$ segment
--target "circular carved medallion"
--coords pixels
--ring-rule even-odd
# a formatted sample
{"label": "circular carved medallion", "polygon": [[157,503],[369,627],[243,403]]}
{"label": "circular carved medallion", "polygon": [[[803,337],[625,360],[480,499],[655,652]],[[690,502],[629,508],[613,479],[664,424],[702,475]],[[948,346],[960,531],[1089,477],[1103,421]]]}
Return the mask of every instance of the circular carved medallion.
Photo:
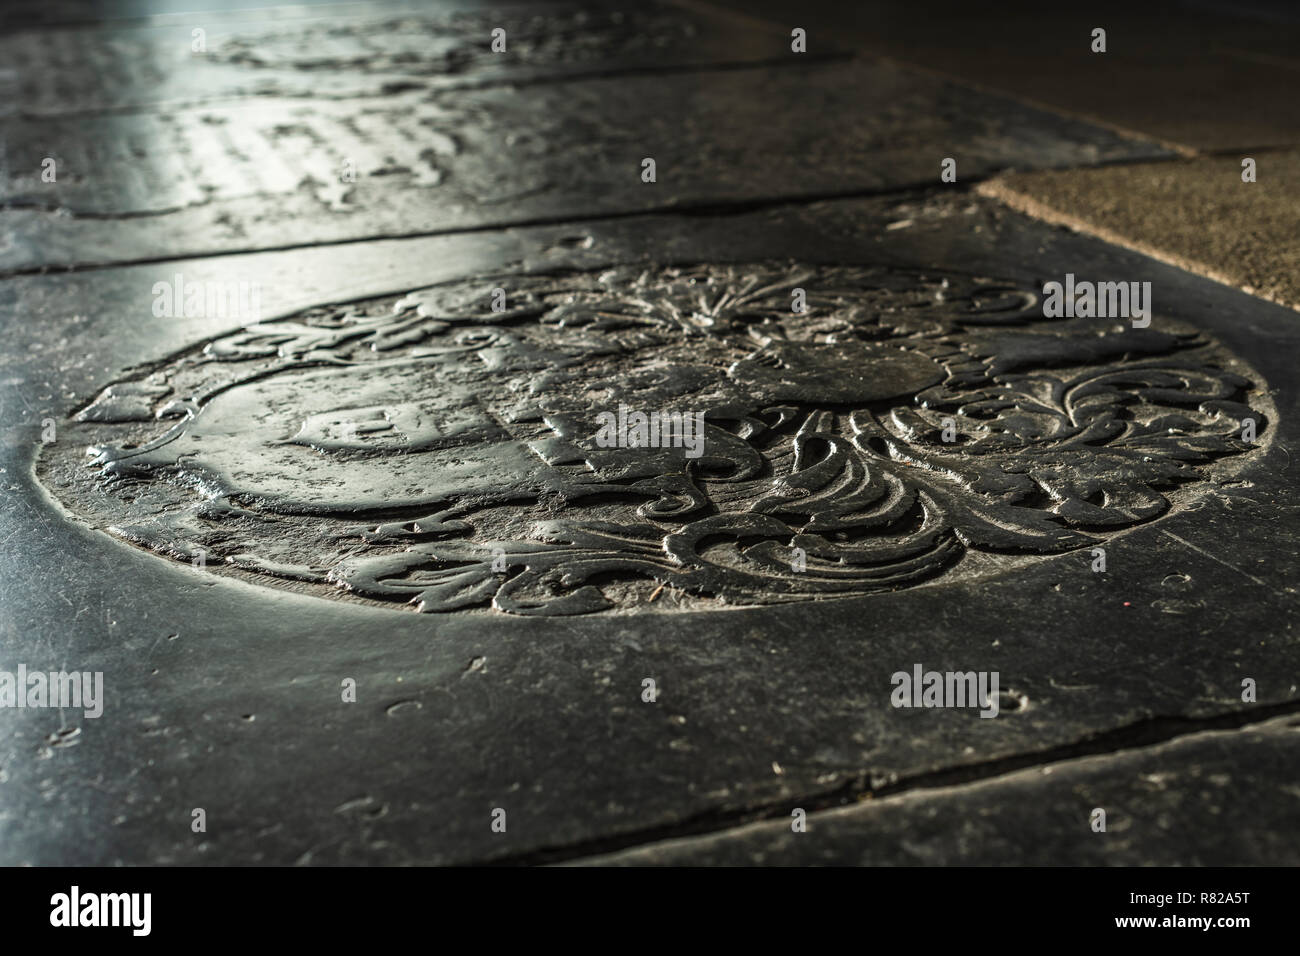
{"label": "circular carved medallion", "polygon": [[1017,554],[1043,555],[1099,546],[1112,534],[1157,517],[1253,451],[1240,437],[1243,419],[1267,433],[1261,379],[1207,336],[1160,316],[1143,330],[1114,319],[1044,319],[1037,294],[1012,283],[937,272],[760,262],[483,277],[260,324],[212,341],[104,390],[41,457],[40,474],[69,508],[123,538],[175,558],[331,594],[408,603],[423,611],[484,610],[538,614],[765,604],[868,594],[951,575],[988,573]]}

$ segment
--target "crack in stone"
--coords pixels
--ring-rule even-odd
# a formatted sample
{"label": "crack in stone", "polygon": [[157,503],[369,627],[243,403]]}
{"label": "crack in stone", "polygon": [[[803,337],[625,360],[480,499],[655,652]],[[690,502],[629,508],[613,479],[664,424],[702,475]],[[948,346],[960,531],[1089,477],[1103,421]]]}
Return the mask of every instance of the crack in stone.
{"label": "crack in stone", "polygon": [[1285,716],[1300,715],[1300,699],[1200,718],[1158,716],[1043,750],[1006,756],[972,764],[945,768],[904,777],[882,786],[871,786],[871,773],[861,773],[831,790],[740,809],[708,811],[680,821],[579,842],[560,847],[548,847],[485,861],[478,865],[501,866],[531,866],[573,862],[677,839],[715,835],[757,823],[787,818],[792,807],[804,808],[808,815],[886,798],[988,782],[1028,769],[1060,765],[1091,757],[1113,755],[1176,742],[1206,732],[1243,730]]}

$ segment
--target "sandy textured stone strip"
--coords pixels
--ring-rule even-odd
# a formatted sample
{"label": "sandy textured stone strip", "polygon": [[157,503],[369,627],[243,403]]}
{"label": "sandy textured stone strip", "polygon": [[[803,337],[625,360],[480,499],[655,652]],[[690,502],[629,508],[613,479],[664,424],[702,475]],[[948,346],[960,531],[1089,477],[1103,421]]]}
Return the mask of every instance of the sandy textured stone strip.
{"label": "sandy textured stone strip", "polygon": [[[1086,170],[1012,173],[976,188],[1024,213],[1100,238],[1292,308],[1300,307],[1300,235],[1296,233],[1293,198],[1300,189],[1300,151],[1262,151],[1167,162],[1128,164]],[[1246,159],[1253,160],[1255,182],[1243,182]]]}

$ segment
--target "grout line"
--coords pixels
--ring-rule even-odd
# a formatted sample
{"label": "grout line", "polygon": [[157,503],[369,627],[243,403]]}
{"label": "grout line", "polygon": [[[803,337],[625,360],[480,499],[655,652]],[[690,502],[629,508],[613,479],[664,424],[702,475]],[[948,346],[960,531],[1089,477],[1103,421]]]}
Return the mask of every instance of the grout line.
{"label": "grout line", "polygon": [[[453,236],[518,229],[584,224],[654,216],[719,216],[740,215],[785,206],[805,205],[820,202],[897,196],[901,198],[919,195],[931,186],[929,182],[886,187],[830,191],[802,194],[784,194],[751,199],[689,202],[585,215],[555,216],[499,221],[446,229],[376,234],[313,242],[174,255],[144,257],[120,261],[31,266],[0,273],[0,280],[26,276],[96,271],[142,265],[280,252],[287,252],[356,244]],[[969,184],[982,180],[969,176],[963,189],[969,192]]]}

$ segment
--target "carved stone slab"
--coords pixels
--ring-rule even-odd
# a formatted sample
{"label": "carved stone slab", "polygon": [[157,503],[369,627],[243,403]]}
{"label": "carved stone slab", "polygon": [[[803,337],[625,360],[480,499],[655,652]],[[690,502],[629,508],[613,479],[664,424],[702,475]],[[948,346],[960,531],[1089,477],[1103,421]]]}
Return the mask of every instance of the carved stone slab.
{"label": "carved stone slab", "polygon": [[[451,91],[403,86],[383,96],[268,96],[202,105],[71,116],[16,116],[0,121],[0,135],[7,143],[7,179],[1,175],[0,271],[167,258],[680,208],[710,209],[783,199],[806,199],[937,183],[943,158],[955,158],[959,183],[1008,167],[1037,168],[1166,155],[1159,148],[881,62],[798,60],[785,65],[658,75],[639,74]],[[41,181],[44,158],[57,159],[58,181]],[[644,181],[646,158],[655,160],[654,182]]]}
{"label": "carved stone slab", "polygon": [[[387,96],[415,90],[446,90],[632,71],[658,72],[759,62],[789,53],[788,34],[755,21],[705,9],[651,2],[630,7],[580,0],[486,4],[472,0],[441,0],[437,3],[367,2],[331,3],[325,11],[306,6],[193,11],[143,17],[141,7],[111,10],[112,3],[85,4],[86,9],[65,11],[60,30],[19,29],[17,23],[0,38],[0,62],[4,62],[12,98],[0,103],[0,115],[50,116],[139,112],[166,106],[285,97],[303,100]],[[824,37],[805,55],[816,60],[836,53],[830,37]],[[495,50],[493,30],[505,32]],[[108,22],[80,23],[97,15]]]}
{"label": "carved stone slab", "polygon": [[1045,319],[1039,294],[1013,282],[887,268],[748,263],[633,267],[542,275],[490,275],[266,322],[192,347],[146,374],[111,384],[80,412],[38,471],[61,478],[59,498],[97,525],[165,555],[315,585],[314,593],[406,602],[424,611],[491,610],[528,615],[653,610],[665,585],[681,593],[676,610],[848,597],[910,586],[948,574],[994,574],[1028,555],[1086,549],[1196,499],[1208,479],[1222,485],[1270,436],[1271,407],[1262,377],[1205,335],[1161,315],[1149,329],[1097,318]]}
{"label": "carved stone slab", "polygon": [[[1294,572],[1300,549],[1295,314],[1147,259],[1017,216],[984,199],[936,192],[712,217],[653,216],[185,262],[9,279],[0,288],[6,347],[0,355],[0,467],[9,506],[0,511],[0,651],[4,661],[105,672],[106,712],[8,711],[0,748],[0,855],[4,862],[397,863],[575,859],[878,795],[901,794],[944,772],[970,785],[1006,776],[1009,760],[1055,760],[1092,741],[1090,754],[1187,735],[1226,715],[1243,723],[1296,712],[1300,665]],[[436,585],[425,559],[443,544],[529,540],[539,521],[586,522],[600,509],[667,537],[693,515],[637,515],[666,495],[617,470],[625,448],[546,458],[547,444],[582,448],[585,431],[558,432],[546,419],[711,392],[744,399],[772,442],[734,418],[714,419],[734,460],[757,461],[763,473],[734,482],[734,464],[695,471],[705,456],[658,470],[687,477],[716,513],[780,523],[842,552],[916,532],[905,524],[819,530],[808,525],[880,513],[870,475],[919,503],[928,495],[955,560],[925,578],[855,596],[787,594],[773,604],[669,585],[683,571],[660,546],[650,578],[624,572],[529,589],[533,611],[592,586],[610,606],[564,616],[493,607],[497,593],[438,614],[403,607],[416,590],[365,598],[337,583],[304,581],[224,560],[239,553],[309,564],[349,540],[359,556],[419,554],[421,565],[378,582]],[[482,445],[487,434],[528,445],[518,461],[619,486],[614,496],[566,496],[461,504],[463,527],[420,541],[423,506],[387,514],[310,514],[285,502],[335,499],[349,470],[370,461],[411,468],[399,488],[424,493],[429,457]],[[1046,320],[1027,298],[1064,275],[1153,282],[1152,339],[1123,322]],[[918,665],[939,670],[999,670],[1004,694],[995,720],[964,710],[891,707],[891,673]],[[177,271],[199,284],[243,275],[263,288],[262,330],[219,316],[154,315],[152,286]],[[1173,837],[1196,843],[1202,863],[1242,859],[1199,831],[1169,830],[1122,798],[1124,859],[1159,859]],[[202,530],[213,558],[201,569],[128,543],[126,517],[164,540]],[[833,334],[860,359],[815,380],[824,391],[794,403],[784,392]],[[1281,846],[1285,791],[1259,791],[1258,846]],[[1002,533],[1038,542],[1017,555],[968,537],[976,504]],[[453,385],[474,398],[443,419],[424,417],[417,395]],[[693,553],[735,572],[755,541],[723,539]],[[375,388],[360,404],[316,377],[369,371]],[[1042,530],[1102,541],[1109,569],[1094,573],[1090,544],[1043,548]],[[568,358],[604,383],[642,386],[589,395],[564,380]],[[749,308],[722,307],[749,275],[777,277]],[[1247,410],[1260,416],[1259,442],[1238,446],[1227,425]],[[1051,464],[1051,435],[1082,426],[1091,439]],[[833,560],[807,548],[807,572],[774,566],[773,579],[800,583]],[[150,463],[136,475],[103,472],[132,443]],[[656,367],[638,358],[636,336],[655,338],[674,363]],[[1027,832],[1064,839],[1061,817],[1028,815]],[[204,442],[243,444],[248,464],[203,451]],[[143,449],[175,428],[190,455]],[[248,401],[236,428],[211,429],[232,400]],[[1055,391],[1090,374],[1100,387],[1091,397]],[[1015,472],[1003,448],[1020,439],[1030,470]],[[819,432],[765,412],[792,404]],[[955,444],[935,433],[945,411],[960,425]],[[879,427],[879,444],[853,426],[864,410]],[[1122,469],[1125,436],[1150,449]],[[272,446],[283,455],[283,481],[268,482]],[[191,808],[207,809],[208,833],[190,831]],[[1141,757],[1118,768],[1133,794]],[[811,311],[790,313],[795,277]],[[491,831],[492,809],[508,810],[508,833]],[[1258,703],[1242,701],[1242,679],[1258,681]],[[346,678],[357,680],[357,703],[339,700]],[[553,350],[544,368],[527,371],[527,356]],[[492,312],[492,289],[506,289],[506,312]],[[254,495],[218,486],[230,472]],[[656,703],[641,698],[647,677],[660,688]],[[411,359],[399,381],[383,363]]]}

